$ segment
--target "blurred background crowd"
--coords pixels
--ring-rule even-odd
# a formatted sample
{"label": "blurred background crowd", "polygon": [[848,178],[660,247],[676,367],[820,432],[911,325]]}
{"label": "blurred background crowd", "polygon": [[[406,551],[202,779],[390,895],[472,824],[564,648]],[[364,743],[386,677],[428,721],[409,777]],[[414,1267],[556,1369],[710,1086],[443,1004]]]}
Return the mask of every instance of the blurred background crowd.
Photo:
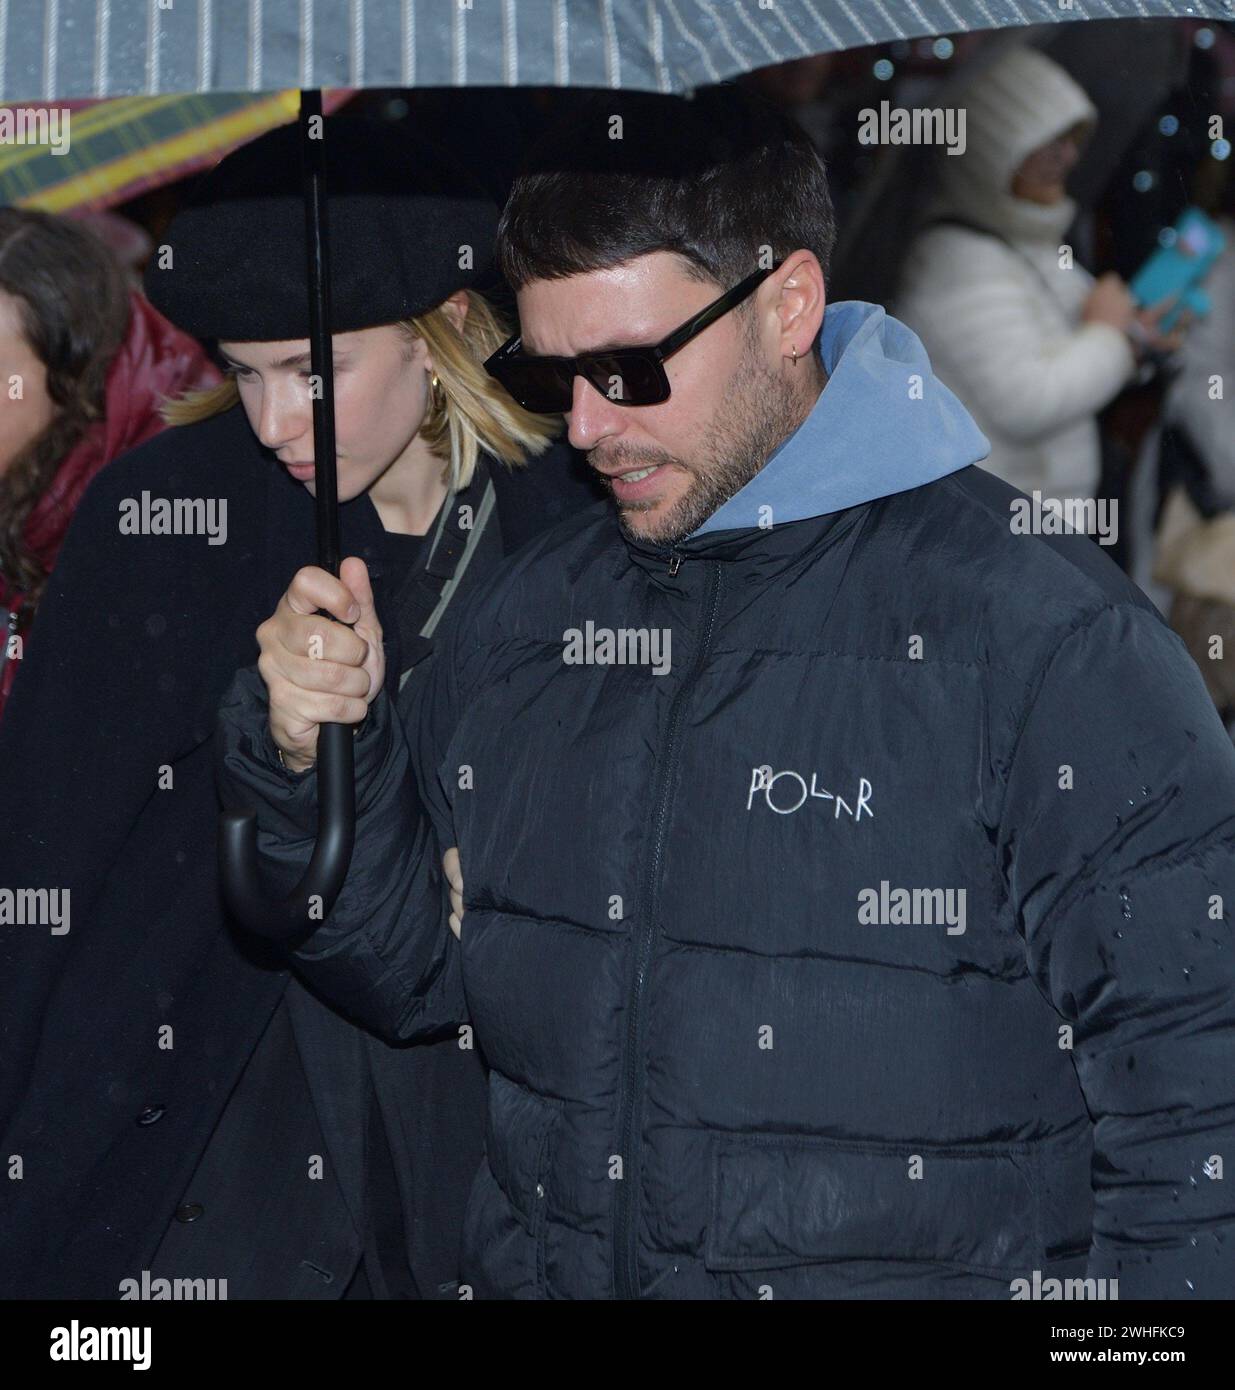
{"label": "blurred background crowd", "polygon": [[[922,336],[937,372],[967,406],[993,446],[985,466],[1031,495],[1119,504],[1108,553],[1141,585],[1188,644],[1227,727],[1235,734],[1235,266],[1235,166],[1228,133],[1235,125],[1235,30],[1228,26],[1165,20],[1100,23],[913,40],[788,62],[741,78],[799,119],[826,161],[841,236],[828,299],[878,302]],[[165,426],[164,401],[220,379],[208,353],[151,309],[138,290],[141,270],[197,177],[236,144],[295,116],[295,95],[75,102],[72,159],[35,159],[29,146],[0,148],[0,384],[19,382],[23,409],[0,409],[0,713],[19,671],[42,593],[77,503],[97,471]],[[328,92],[328,108],[380,116],[430,135],[503,200],[527,144],[588,94],[556,88]],[[935,145],[863,141],[863,116],[882,107],[960,109],[966,116],[963,154]],[[1173,251],[1206,263],[1185,311],[1137,292],[1138,274],[1156,254]]]}

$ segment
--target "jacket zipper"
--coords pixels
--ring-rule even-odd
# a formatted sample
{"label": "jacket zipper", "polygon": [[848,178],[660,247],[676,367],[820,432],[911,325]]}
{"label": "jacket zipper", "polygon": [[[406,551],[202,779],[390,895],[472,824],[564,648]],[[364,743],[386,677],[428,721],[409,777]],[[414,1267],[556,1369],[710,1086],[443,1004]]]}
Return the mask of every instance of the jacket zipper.
{"label": "jacket zipper", "polygon": [[[667,811],[675,774],[679,723],[685,700],[700,674],[710,649],[719,600],[720,566],[714,562],[709,565],[708,590],[703,606],[704,620],[694,663],[672,703],[663,755],[659,760],[661,775],[655,806],[655,835],[649,868],[648,889],[635,955],[636,959],[633,989],[628,1001],[628,1026],[620,1124],[621,1150],[626,1166],[617,1188],[615,1215],[615,1292],[618,1299],[639,1298],[637,1256],[638,1227],[635,1219],[640,1166],[635,1160],[635,1143],[641,1108],[639,1061],[642,1048],[644,994],[659,902],[661,862]],[[676,574],[684,557],[674,553],[670,563],[670,574]]]}

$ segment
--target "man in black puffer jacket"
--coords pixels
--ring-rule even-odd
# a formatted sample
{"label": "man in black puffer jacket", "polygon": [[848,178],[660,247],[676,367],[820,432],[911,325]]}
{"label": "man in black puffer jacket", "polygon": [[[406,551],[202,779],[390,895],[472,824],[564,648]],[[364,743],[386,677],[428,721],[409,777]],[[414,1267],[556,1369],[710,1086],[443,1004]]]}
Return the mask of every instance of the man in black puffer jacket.
{"label": "man in black puffer jacket", "polygon": [[[804,139],[725,90],[685,104],[609,95],[517,184],[503,218],[499,254],[519,297],[524,337],[490,365],[526,403],[560,409],[618,504],[582,513],[526,547],[470,599],[404,721],[361,669],[364,642],[335,625],[323,661],[306,655],[322,620],[280,612],[268,627],[272,697],[255,671],[241,672],[222,710],[222,782],[226,795],[261,800],[262,845],[290,877],[303,862],[316,815],[311,767],[316,739],[294,731],[283,702],[291,685],[327,719],[357,724],[358,847],[334,912],[293,944],[297,967],[350,1014],[397,1039],[471,1027],[491,1069],[486,1154],[469,1199],[463,1275],[477,1297],[989,1298],[1087,1295],[1180,1298],[1235,1296],[1235,1212],[1221,1168],[1235,1148],[1235,755],[1184,647],[1090,538],[1025,527],[1029,500],[974,466],[989,446],[907,327],[867,302],[824,303],[833,231],[824,172]],[[343,617],[354,596],[375,627],[364,569],[350,564],[343,579],[302,570],[299,597]],[[465,885],[449,922],[436,861],[456,846]]]}

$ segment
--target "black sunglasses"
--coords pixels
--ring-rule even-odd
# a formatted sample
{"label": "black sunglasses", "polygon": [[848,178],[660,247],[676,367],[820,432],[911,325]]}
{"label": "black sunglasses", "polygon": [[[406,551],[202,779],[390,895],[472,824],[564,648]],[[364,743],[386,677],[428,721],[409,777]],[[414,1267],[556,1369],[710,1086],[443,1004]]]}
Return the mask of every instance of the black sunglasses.
{"label": "black sunglasses", "polygon": [[783,263],[779,261],[750,275],[655,344],[586,353],[573,357],[531,356],[521,354],[522,337],[516,334],[484,362],[485,368],[521,406],[534,413],[566,413],[571,410],[574,377],[581,374],[599,393],[621,405],[642,406],[657,404],[670,398],[670,384],[662,363],[746,298]]}

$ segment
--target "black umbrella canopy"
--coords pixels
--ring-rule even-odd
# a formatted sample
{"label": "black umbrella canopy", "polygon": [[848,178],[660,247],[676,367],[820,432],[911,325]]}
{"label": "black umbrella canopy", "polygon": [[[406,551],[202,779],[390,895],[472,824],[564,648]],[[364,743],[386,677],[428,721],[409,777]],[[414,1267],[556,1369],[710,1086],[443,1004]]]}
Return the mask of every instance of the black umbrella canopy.
{"label": "black umbrella canopy", "polygon": [[11,0],[0,6],[0,101],[322,87],[565,86],[685,91],[793,58],[930,35],[1120,18],[1235,19],[1235,0],[173,0]]}

